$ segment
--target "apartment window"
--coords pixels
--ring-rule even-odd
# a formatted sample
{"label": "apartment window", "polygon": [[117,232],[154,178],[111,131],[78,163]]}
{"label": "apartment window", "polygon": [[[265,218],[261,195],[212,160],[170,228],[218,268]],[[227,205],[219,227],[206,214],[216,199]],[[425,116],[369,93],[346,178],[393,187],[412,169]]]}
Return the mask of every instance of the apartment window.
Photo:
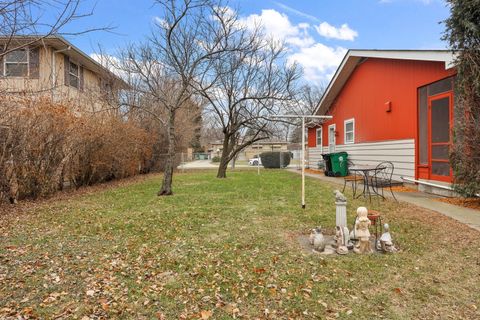
{"label": "apartment window", "polygon": [[29,64],[28,49],[19,49],[10,52],[5,55],[4,62],[4,76],[11,77],[27,77],[29,73]]}
{"label": "apartment window", "polygon": [[320,127],[316,129],[316,145],[317,147],[321,147],[323,143],[322,136],[322,127]]}
{"label": "apartment window", "polygon": [[355,135],[355,123],[354,119],[348,119],[350,120],[345,120],[344,125],[344,143],[347,144],[352,144],[354,143]]}
{"label": "apartment window", "polygon": [[69,85],[76,88],[79,88],[80,80],[79,68],[78,64],[75,63],[70,61],[69,66]]}

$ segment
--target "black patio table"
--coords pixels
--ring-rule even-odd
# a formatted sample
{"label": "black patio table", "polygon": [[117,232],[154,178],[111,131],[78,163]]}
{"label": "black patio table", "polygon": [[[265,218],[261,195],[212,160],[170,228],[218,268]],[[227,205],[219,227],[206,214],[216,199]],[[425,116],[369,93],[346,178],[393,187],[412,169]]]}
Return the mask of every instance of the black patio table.
{"label": "black patio table", "polygon": [[368,193],[369,200],[371,203],[371,197],[372,193],[371,190],[373,190],[373,193],[381,197],[385,200],[385,197],[377,192],[373,187],[370,182],[370,173],[385,169],[386,168],[385,166],[371,165],[354,165],[356,166],[349,167],[348,170],[350,171],[359,172],[363,175],[364,183],[364,188],[362,193],[354,198],[358,198],[363,195],[365,199],[366,198]]}

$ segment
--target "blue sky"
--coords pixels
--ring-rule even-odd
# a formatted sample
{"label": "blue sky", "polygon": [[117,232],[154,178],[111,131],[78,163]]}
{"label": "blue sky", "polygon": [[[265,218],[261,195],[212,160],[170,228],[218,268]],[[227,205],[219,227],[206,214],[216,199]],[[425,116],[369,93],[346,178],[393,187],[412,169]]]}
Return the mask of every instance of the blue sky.
{"label": "blue sky", "polygon": [[[273,36],[285,41],[289,47],[288,60],[299,62],[305,69],[305,80],[324,84],[329,80],[347,49],[443,49],[447,46],[440,40],[444,27],[440,22],[448,17],[449,11],[444,1],[439,0],[280,0],[231,0],[231,6],[240,9],[241,16],[245,19],[264,22],[266,31]],[[99,27],[109,25],[116,26],[114,33],[96,32],[70,38],[68,39],[88,54],[94,53],[100,44],[106,51],[112,53],[126,43],[141,40],[148,34],[155,16],[160,15],[158,7],[152,6],[151,0],[85,0],[84,6],[88,8],[96,3],[95,12],[93,16],[77,21],[68,28],[74,29],[79,28]]]}

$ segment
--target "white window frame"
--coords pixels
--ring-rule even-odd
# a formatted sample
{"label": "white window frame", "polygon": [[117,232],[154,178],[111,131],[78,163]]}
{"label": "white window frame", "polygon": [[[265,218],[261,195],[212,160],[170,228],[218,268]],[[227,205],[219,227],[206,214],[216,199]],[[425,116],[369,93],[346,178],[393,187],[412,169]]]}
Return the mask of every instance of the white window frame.
{"label": "white window frame", "polygon": [[[17,49],[10,51],[12,52],[20,50],[26,52],[27,60],[26,62],[20,62],[22,63],[17,62],[7,61],[7,55],[9,54],[5,54],[3,58],[3,75],[4,77],[15,78],[22,78],[29,77],[30,75],[30,52],[28,46],[27,48],[23,48]],[[23,76],[15,76],[7,75],[7,64],[26,64],[27,66],[27,75]]]}
{"label": "white window frame", "polygon": [[[69,77],[68,81],[69,86],[74,88],[79,89],[80,87],[80,64],[75,61],[69,60],[68,69],[69,67]],[[76,75],[71,72],[71,64],[73,64],[77,66],[77,70],[78,74]],[[73,86],[71,80],[71,76],[77,77],[77,86]]]}
{"label": "white window frame", "polygon": [[[329,153],[335,152],[336,146],[336,124],[332,124],[328,126],[328,147]],[[330,128],[333,128],[333,142],[334,140],[333,149],[332,146],[330,143],[330,135],[331,131]]]}
{"label": "white window frame", "polygon": [[[352,118],[344,121],[344,144],[354,144],[355,142],[355,120],[356,119]],[[351,141],[347,141],[347,132],[346,128],[348,123],[352,123],[353,130],[351,131],[352,135],[352,139]]]}
{"label": "white window frame", "polygon": [[[322,149],[323,145],[323,129],[321,125],[320,127],[316,129],[316,145],[317,147],[321,147]],[[319,139],[317,138],[319,138],[318,134],[320,130],[320,142],[319,144]]]}

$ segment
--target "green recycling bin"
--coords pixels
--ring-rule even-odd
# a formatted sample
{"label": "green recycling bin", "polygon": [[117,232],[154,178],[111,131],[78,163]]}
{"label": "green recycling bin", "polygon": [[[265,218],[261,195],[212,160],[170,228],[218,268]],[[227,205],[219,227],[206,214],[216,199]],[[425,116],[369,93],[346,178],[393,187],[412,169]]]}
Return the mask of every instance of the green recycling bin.
{"label": "green recycling bin", "polygon": [[340,177],[342,177],[347,176],[348,172],[348,161],[347,163],[348,156],[347,152],[337,152],[339,153],[334,153],[330,154],[332,168],[333,176]]}

